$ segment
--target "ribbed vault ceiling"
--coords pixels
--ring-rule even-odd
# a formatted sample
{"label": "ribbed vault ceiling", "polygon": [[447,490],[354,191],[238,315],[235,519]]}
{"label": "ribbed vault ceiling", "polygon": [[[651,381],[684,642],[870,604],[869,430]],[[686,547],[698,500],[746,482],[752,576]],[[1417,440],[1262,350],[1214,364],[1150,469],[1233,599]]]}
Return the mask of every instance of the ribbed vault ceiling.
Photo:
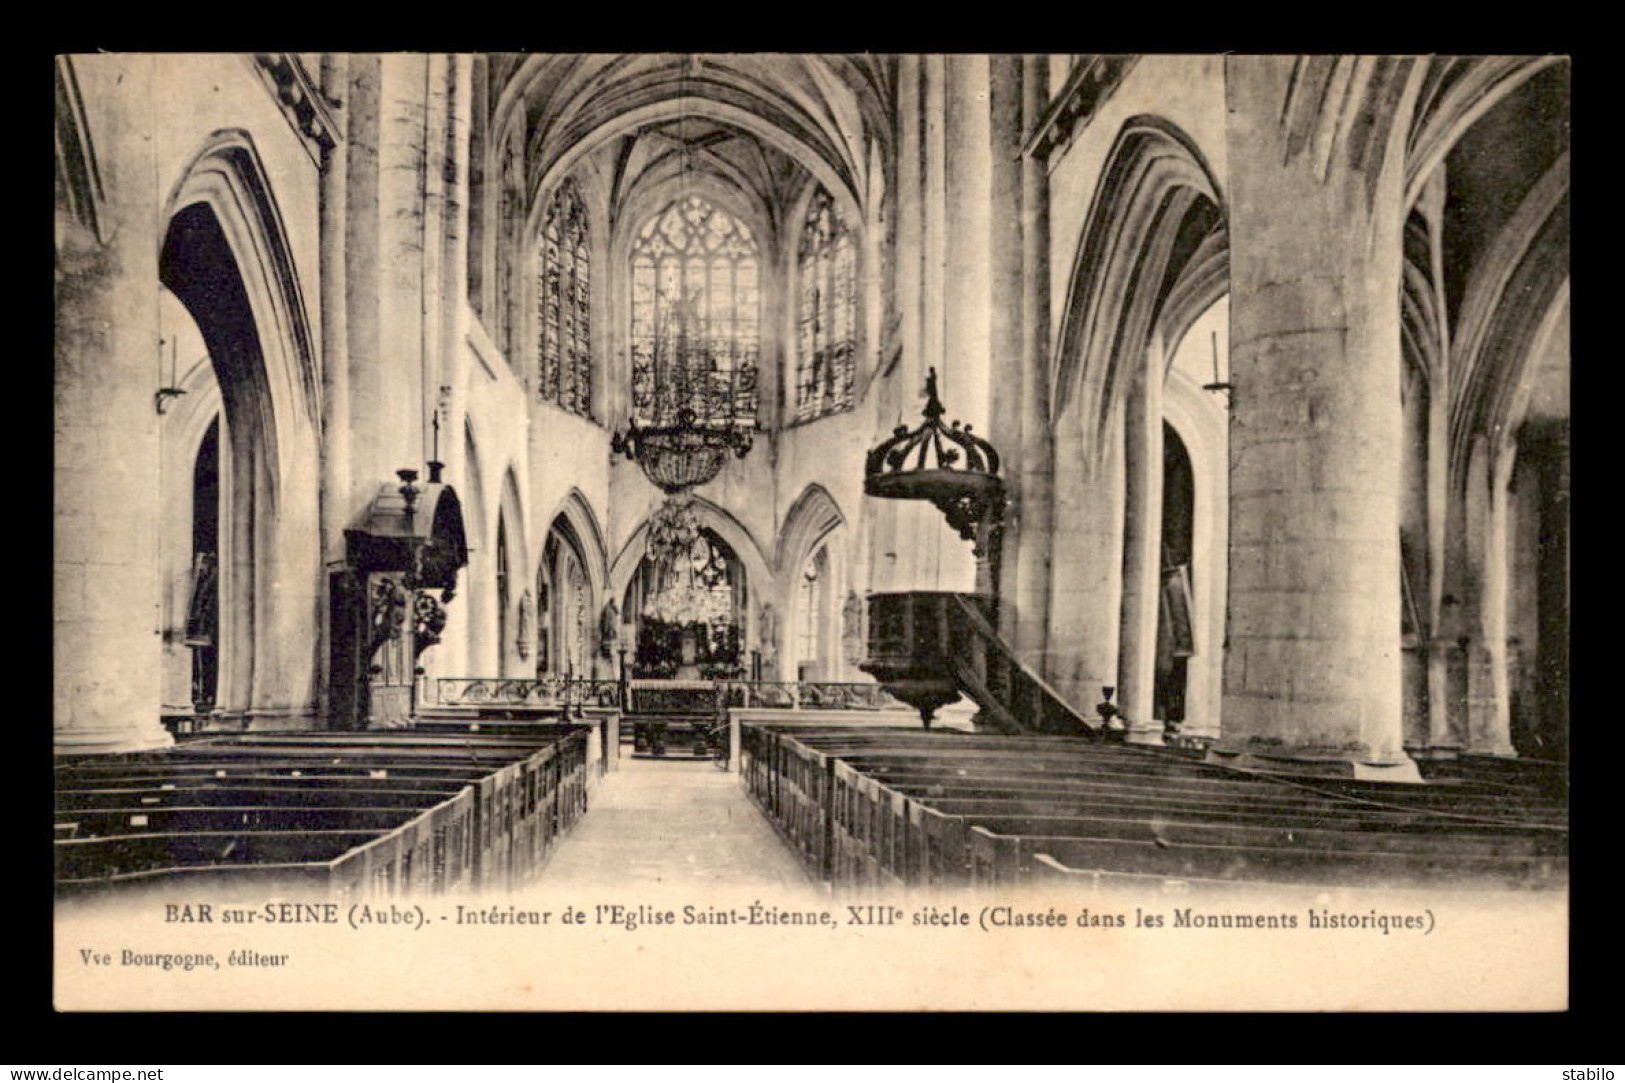
{"label": "ribbed vault ceiling", "polygon": [[600,154],[610,144],[622,182],[620,196],[685,165],[709,170],[728,184],[773,207],[785,183],[795,181],[793,163],[842,189],[859,205],[867,188],[871,141],[884,152],[891,140],[893,62],[885,57],[796,54],[647,54],[495,55],[490,59],[501,88],[495,103],[492,128],[501,134],[522,122],[531,195],[586,154]]}

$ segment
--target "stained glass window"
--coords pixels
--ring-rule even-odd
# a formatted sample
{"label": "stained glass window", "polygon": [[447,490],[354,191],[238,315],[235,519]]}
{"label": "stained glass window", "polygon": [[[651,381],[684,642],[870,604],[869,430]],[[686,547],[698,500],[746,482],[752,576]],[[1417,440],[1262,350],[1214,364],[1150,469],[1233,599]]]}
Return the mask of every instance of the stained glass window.
{"label": "stained glass window", "polygon": [[632,400],[634,416],[642,423],[672,423],[685,407],[701,420],[746,422],[756,418],[760,312],[758,247],[749,227],[700,197],[691,195],[673,202],[643,225],[632,247]]}
{"label": "stained glass window", "polygon": [[589,231],[585,205],[574,184],[567,179],[557,190],[549,206],[541,238],[538,301],[539,348],[538,397],[580,416],[592,418],[592,357],[590,331],[591,291]]}
{"label": "stained glass window", "polygon": [[798,260],[799,314],[795,383],[794,421],[806,421],[852,408],[856,347],[856,247],[854,237],[843,221],[830,194],[820,186],[811,200],[803,228]]}

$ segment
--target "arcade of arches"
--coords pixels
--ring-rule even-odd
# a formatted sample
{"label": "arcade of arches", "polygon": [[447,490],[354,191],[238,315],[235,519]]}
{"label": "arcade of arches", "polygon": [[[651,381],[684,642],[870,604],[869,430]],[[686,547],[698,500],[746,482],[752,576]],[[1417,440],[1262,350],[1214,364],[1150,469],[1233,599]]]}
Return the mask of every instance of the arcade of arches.
{"label": "arcade of arches", "polygon": [[[168,744],[165,717],[202,716],[215,728],[317,728],[403,722],[415,678],[742,674],[761,680],[862,681],[863,598],[875,591],[983,591],[1018,658],[1082,711],[1112,686],[1133,740],[1156,743],[1172,721],[1236,765],[1267,754],[1383,778],[1415,777],[1417,761],[1470,753],[1564,760],[1568,719],[1568,62],[1557,58],[1029,56],[251,54],[65,56],[57,60],[55,730],[58,752],[131,751]],[[930,506],[863,496],[864,452],[918,416],[932,369],[948,410],[1000,449],[1010,498],[997,560],[979,559]],[[666,496],[610,444],[628,422],[687,404],[752,434],[752,449],[681,500],[686,533],[674,544]],[[393,564],[409,537],[429,556]]]}

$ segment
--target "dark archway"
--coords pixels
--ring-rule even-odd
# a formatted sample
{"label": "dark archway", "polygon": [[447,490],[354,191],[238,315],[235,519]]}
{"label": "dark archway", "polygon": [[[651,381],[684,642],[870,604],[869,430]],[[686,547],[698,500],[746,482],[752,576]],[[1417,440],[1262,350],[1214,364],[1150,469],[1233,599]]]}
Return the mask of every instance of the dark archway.
{"label": "dark archway", "polygon": [[1175,428],[1163,422],[1163,455],[1161,591],[1158,619],[1154,705],[1155,718],[1168,722],[1182,722],[1186,719],[1187,663],[1195,651],[1194,558],[1195,506],[1195,477],[1190,456]]}
{"label": "dark archway", "polygon": [[192,701],[194,714],[200,717],[208,715],[216,702],[218,691],[218,657],[220,614],[218,583],[220,548],[220,420],[218,414],[209,426],[195,457],[192,480],[192,502],[191,587],[185,637],[192,654]]}
{"label": "dark archway", "polygon": [[536,656],[536,676],[569,677],[592,677],[599,636],[595,636],[595,597],[585,550],[576,530],[564,514],[555,517],[544,543],[536,584],[538,642]]}
{"label": "dark archway", "polygon": [[[206,526],[194,511],[193,553],[216,553],[216,577],[211,605],[217,619],[208,631],[207,665],[211,670],[212,704],[228,716],[240,717],[252,702],[258,609],[270,594],[257,589],[275,507],[276,452],[263,354],[252,306],[228,239],[211,205],[199,202],[180,209],[171,220],[160,255],[160,281],[183,304],[202,337],[221,392],[227,439],[222,447],[217,427],[214,432],[212,491],[217,502],[222,483],[230,499]],[[198,492],[204,468],[201,451],[194,473],[194,491]],[[211,550],[199,550],[199,540],[213,545]]]}
{"label": "dark archway", "polygon": [[[314,342],[286,229],[263,164],[247,132],[224,129],[213,134],[176,184],[163,210],[163,230],[156,255],[159,281],[191,319],[220,394],[219,645],[218,691],[214,716],[228,725],[316,726],[322,703],[323,626],[318,387]],[[172,540],[177,555],[187,543],[182,531]]]}

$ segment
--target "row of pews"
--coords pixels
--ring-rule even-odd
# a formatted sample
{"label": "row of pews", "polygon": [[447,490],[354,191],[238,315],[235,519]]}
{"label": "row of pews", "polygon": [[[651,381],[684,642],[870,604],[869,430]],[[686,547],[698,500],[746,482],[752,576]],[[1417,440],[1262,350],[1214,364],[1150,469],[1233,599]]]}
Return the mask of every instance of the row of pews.
{"label": "row of pews", "polygon": [[1427,886],[1553,888],[1567,883],[1567,819],[1565,798],[1544,788],[1478,778],[1440,780],[1421,785],[1343,780],[1295,780],[1206,764],[1190,755],[1069,737],[1015,736],[801,724],[749,723],[741,734],[741,770],[750,794],[816,878],[835,887],[969,885],[988,886],[1040,882],[1215,885],[1284,884],[1398,888]]}
{"label": "row of pews", "polygon": [[314,890],[336,899],[403,896],[521,885],[535,872],[557,839],[587,810],[590,730],[562,723],[504,727],[499,734],[447,727],[438,731],[249,733],[197,738],[160,751],[90,757],[59,764],[55,770],[55,867],[58,895],[75,895],[116,885],[233,887],[270,884]]}

